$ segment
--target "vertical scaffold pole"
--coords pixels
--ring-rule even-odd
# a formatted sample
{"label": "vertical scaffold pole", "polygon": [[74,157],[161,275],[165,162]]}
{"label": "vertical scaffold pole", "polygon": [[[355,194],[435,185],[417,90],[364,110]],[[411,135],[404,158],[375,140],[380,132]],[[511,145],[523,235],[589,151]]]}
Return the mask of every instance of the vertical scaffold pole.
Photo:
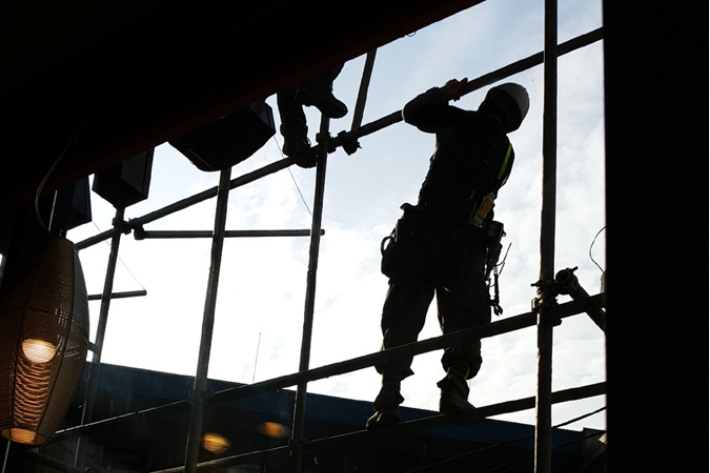
{"label": "vertical scaffold pole", "polygon": [[[307,281],[301,353],[299,368],[300,372],[307,371],[309,366],[314,310],[317,272],[323,211],[323,207],[329,132],[329,119],[322,115],[320,130],[320,153],[316,170],[316,182],[309,254],[309,262],[307,272]],[[289,443],[291,456],[291,473],[300,473],[302,469],[302,452],[301,445],[304,431],[307,385],[307,381],[299,381],[297,388],[290,441]]]}
{"label": "vertical scaffold pole", "polygon": [[544,76],[543,157],[542,209],[541,220],[540,251],[540,278],[538,293],[541,304],[538,313],[538,383],[536,399],[535,464],[535,473],[551,473],[551,424],[552,356],[554,317],[553,296],[550,292],[551,286],[548,282],[554,280],[555,226],[556,200],[557,70],[557,0],[545,0]]}
{"label": "vertical scaffold pole", "polygon": [[[105,335],[108,316],[111,301],[123,223],[125,208],[119,206],[114,217],[110,250],[103,290],[101,300],[99,316],[92,358],[88,373],[86,393],[81,421],[81,425],[89,423],[92,419],[98,383],[103,344]],[[84,469],[84,459],[88,443],[88,437],[83,436],[78,439],[75,453],[74,464],[77,468]]]}
{"label": "vertical scaffold pole", "polygon": [[367,53],[362,77],[355,109],[353,115],[353,119],[351,127],[352,132],[361,126],[364,113],[364,109],[367,97],[368,90],[374,65],[375,58],[377,49],[373,49]]}
{"label": "vertical scaffold pole", "polygon": [[202,331],[198,362],[193,391],[191,397],[191,414],[188,433],[185,462],[185,473],[193,473],[197,472],[197,466],[206,396],[206,386],[214,323],[218,286],[221,266],[228,202],[231,167],[221,171],[217,197],[216,212],[211,254],[211,261],[203,317]]}

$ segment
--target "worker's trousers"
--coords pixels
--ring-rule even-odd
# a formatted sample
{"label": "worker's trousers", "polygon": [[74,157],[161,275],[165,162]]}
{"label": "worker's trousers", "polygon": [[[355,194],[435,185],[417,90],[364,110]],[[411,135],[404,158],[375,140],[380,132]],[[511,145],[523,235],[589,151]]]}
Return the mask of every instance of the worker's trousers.
{"label": "worker's trousers", "polygon": [[[438,320],[444,334],[482,324],[489,323],[491,319],[489,292],[484,278],[486,250],[485,240],[482,231],[469,226],[438,224],[433,227],[437,256],[426,277],[416,273],[390,278],[388,291],[384,305],[382,317],[383,350],[417,341],[418,336],[424,325],[427,312],[435,293],[437,298]],[[466,343],[446,348],[442,360],[443,369],[447,370],[453,364],[464,364],[468,366],[467,380],[478,374],[482,362],[480,339],[472,339]],[[399,356],[377,364],[376,368],[381,374],[386,370],[400,371],[405,378],[413,373],[410,367],[413,357]]]}

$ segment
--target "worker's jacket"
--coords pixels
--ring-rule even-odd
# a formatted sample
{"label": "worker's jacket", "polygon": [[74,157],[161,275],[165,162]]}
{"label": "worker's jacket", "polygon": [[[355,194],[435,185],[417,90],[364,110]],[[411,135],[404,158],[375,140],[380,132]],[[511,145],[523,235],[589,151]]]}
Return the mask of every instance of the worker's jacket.
{"label": "worker's jacket", "polygon": [[402,112],[404,121],[415,126],[422,131],[436,134],[436,149],[430,160],[430,167],[419,194],[419,205],[439,210],[468,214],[477,208],[483,197],[492,192],[496,197],[499,188],[506,182],[513,164],[514,154],[502,124],[491,116],[475,111],[468,111],[448,105],[445,88],[432,88],[407,103]]}
{"label": "worker's jacket", "polygon": [[[486,114],[474,111],[467,111],[448,105],[445,88],[432,88],[406,104],[402,112],[404,120],[425,132],[436,133],[437,147],[430,161],[430,168],[421,188],[417,207],[403,204],[404,214],[391,234],[382,241],[382,272],[392,279],[415,278],[445,285],[446,281],[465,278],[483,281],[485,257],[489,243],[486,230],[469,224],[483,197],[490,193],[495,196],[508,177],[513,164],[514,154],[502,124]],[[493,215],[492,211],[487,214],[486,222],[491,222]]]}

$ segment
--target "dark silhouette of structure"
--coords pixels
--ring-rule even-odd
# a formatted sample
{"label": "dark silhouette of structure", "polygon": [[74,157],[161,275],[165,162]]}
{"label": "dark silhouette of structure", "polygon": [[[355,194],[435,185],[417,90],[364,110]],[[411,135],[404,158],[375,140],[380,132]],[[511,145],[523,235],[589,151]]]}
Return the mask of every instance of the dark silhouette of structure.
{"label": "dark silhouette of structure", "polygon": [[[480,2],[476,0],[438,0],[338,2],[338,7],[324,0],[237,2],[171,2],[155,0],[125,3],[115,9],[87,8],[82,2],[43,2],[2,8],[0,27],[8,41],[0,49],[0,112],[3,136],[3,158],[0,163],[0,248],[7,254],[6,240],[24,238],[36,187],[66,146],[71,157],[58,162],[45,187],[45,195],[157,145],[191,131],[356,56]],[[693,183],[696,162],[707,157],[702,120],[696,120],[696,92],[705,90],[705,74],[691,54],[680,54],[693,45],[686,32],[703,30],[708,5],[679,6],[645,2],[604,2],[605,103],[607,218],[607,295],[603,304],[607,313],[608,429],[611,434],[607,460],[609,471],[684,471],[698,468],[697,452],[704,451],[705,440],[695,433],[706,430],[692,424],[697,417],[687,393],[695,393],[694,377],[680,370],[684,363],[698,359],[698,347],[707,347],[704,332],[669,317],[677,306],[673,296],[704,293],[696,278],[687,278],[679,289],[668,282],[681,266],[685,274],[699,275],[696,240],[706,241],[707,224],[701,219],[678,219],[678,209],[693,203],[707,186]],[[4,469],[21,472],[25,464],[35,465],[39,454],[49,464],[52,459],[14,444],[5,453]],[[117,452],[131,435],[146,435],[146,425],[136,421],[124,436],[102,433],[107,447]],[[294,430],[303,429],[307,414],[296,395]],[[317,373],[271,384],[304,387]],[[306,466],[308,450],[301,450],[303,437],[294,437],[293,448],[306,455],[293,464]],[[660,35],[670,23],[684,26],[680,34]],[[184,444],[176,454],[175,464],[185,464]],[[61,463],[54,471],[82,471]],[[99,237],[96,242],[120,234],[120,229]],[[686,243],[679,235],[703,235]],[[288,167],[286,163],[271,166],[265,173]],[[225,194],[230,176],[222,179],[221,193]],[[585,303],[569,310],[583,313]],[[314,229],[321,227],[315,212]],[[201,404],[199,388],[194,405]],[[427,351],[422,344],[412,350]]]}

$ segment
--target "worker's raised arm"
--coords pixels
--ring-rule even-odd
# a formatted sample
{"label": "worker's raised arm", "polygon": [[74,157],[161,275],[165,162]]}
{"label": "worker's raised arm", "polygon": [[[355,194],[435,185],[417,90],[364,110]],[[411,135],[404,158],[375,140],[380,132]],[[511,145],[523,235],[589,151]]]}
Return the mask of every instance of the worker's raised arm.
{"label": "worker's raised arm", "polygon": [[448,105],[449,100],[458,100],[463,86],[467,83],[467,78],[460,81],[453,79],[446,83],[443,87],[435,87],[430,89],[416,97],[406,104],[402,111],[403,120],[407,123],[415,126],[422,131],[427,132],[434,133],[442,129],[455,125],[462,110]]}

